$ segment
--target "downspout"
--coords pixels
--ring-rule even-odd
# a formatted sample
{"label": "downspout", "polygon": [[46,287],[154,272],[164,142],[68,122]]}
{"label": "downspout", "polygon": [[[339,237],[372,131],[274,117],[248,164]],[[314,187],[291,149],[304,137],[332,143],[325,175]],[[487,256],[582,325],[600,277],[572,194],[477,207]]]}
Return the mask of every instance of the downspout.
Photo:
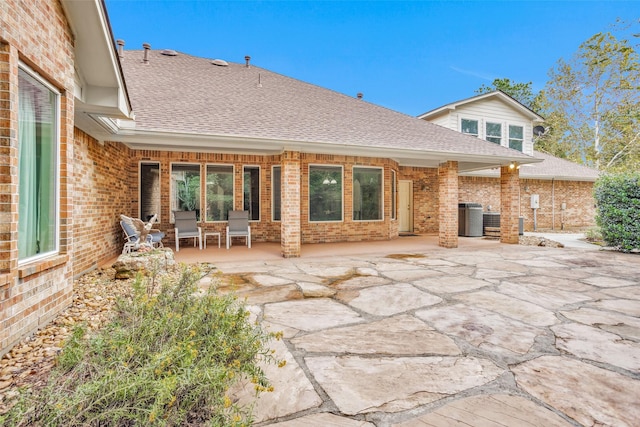
{"label": "downspout", "polygon": [[555,230],[555,178],[552,178],[552,230]]}

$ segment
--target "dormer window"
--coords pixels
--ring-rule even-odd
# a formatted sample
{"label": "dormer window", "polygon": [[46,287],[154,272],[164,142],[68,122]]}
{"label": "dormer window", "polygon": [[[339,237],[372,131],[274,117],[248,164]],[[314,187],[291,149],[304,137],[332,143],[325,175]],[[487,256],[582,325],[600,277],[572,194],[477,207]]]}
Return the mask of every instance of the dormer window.
{"label": "dormer window", "polygon": [[461,119],[461,132],[467,134],[477,137],[479,136],[478,127],[478,120],[468,119]]}
{"label": "dormer window", "polygon": [[502,126],[500,123],[496,123],[486,122],[486,140],[500,145],[502,140]]}

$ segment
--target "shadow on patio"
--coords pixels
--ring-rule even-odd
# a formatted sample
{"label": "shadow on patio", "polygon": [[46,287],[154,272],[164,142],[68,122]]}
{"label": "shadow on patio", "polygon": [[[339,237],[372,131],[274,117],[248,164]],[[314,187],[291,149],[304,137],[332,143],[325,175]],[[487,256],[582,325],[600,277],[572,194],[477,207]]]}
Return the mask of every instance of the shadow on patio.
{"label": "shadow on patio", "polygon": [[[302,244],[301,258],[313,258],[330,256],[376,254],[418,253],[442,248],[438,247],[438,235],[413,235],[411,236],[402,236],[392,240],[311,244]],[[206,249],[200,250],[189,245],[181,246],[180,251],[175,253],[176,261],[185,263],[254,261],[282,259],[280,243],[252,243],[251,249],[242,244],[236,244],[228,250],[223,246],[219,249],[216,244],[209,244]],[[459,248],[467,249],[472,247],[485,248],[501,244],[496,240],[489,240],[481,238],[473,238],[459,237]]]}

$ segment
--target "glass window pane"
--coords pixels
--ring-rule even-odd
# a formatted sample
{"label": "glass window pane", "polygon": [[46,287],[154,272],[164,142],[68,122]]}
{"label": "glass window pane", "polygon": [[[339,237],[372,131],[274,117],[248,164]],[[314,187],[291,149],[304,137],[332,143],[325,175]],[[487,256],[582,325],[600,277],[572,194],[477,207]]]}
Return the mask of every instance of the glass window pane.
{"label": "glass window pane", "polygon": [[522,151],[523,149],[523,127],[521,126],[509,125],[509,147],[517,150]]}
{"label": "glass window pane", "polygon": [[487,122],[486,125],[486,140],[494,143],[501,144],[501,135],[502,137],[501,128],[501,123],[491,123]]}
{"label": "glass window pane", "polygon": [[58,108],[57,95],[21,68],[18,76],[19,91],[18,102],[19,150],[18,154],[19,174],[18,243],[18,256],[21,260],[57,250],[57,175],[58,171],[57,158],[57,134]]}
{"label": "glass window pane", "polygon": [[[147,222],[153,215],[160,214],[160,206],[161,202],[160,195],[160,167],[159,163],[142,163],[140,166],[140,219]],[[161,221],[158,215],[157,223]]]}
{"label": "glass window pane", "polygon": [[309,217],[310,221],[340,221],[343,219],[342,210],[343,203],[342,196],[342,168],[338,166],[309,166]]}
{"label": "glass window pane", "polygon": [[249,212],[249,220],[260,220],[260,169],[256,166],[244,166],[243,199],[243,209]]}
{"label": "glass window pane", "polygon": [[200,165],[176,164],[171,165],[171,211],[177,210],[180,211],[196,211],[196,216],[200,222]]}
{"label": "glass window pane", "polygon": [[281,166],[274,166],[272,169],[272,211],[273,221],[281,221]]}
{"label": "glass window pane", "polygon": [[461,122],[461,132],[475,136],[478,136],[478,120],[462,119]]}
{"label": "glass window pane", "polygon": [[228,214],[229,210],[233,210],[233,205],[234,198],[233,191],[233,165],[207,165],[206,170],[206,221],[224,221],[228,220]]}
{"label": "glass window pane", "polygon": [[353,167],[353,220],[379,220],[383,218],[382,187],[382,170],[371,168],[359,168]]}

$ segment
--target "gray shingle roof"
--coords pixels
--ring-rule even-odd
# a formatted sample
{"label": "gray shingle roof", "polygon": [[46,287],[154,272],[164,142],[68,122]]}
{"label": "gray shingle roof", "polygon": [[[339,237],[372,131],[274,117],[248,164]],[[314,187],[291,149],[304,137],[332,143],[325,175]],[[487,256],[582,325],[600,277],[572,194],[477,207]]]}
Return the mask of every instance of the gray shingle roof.
{"label": "gray shingle roof", "polygon": [[[599,172],[595,169],[547,154],[538,151],[534,151],[534,157],[543,160],[539,163],[522,165],[519,172],[520,178],[529,179],[548,179],[579,181],[595,181],[599,176]],[[499,171],[495,170],[485,170],[467,173],[464,175],[475,176],[486,176],[499,177]]]}
{"label": "gray shingle roof", "polygon": [[532,158],[517,151],[498,146],[380,106],[291,78],[251,65],[231,63],[226,67],[212,65],[211,60],[180,53],[176,56],[165,56],[155,49],[149,52],[149,63],[143,63],[143,51],[124,51],[122,66],[136,119],[135,131],[170,132],[200,136],[254,138],[273,141],[291,141],[323,144],[328,147],[343,146],[383,149],[409,150],[419,156],[435,152],[446,153],[453,161],[489,156],[526,162]]}

